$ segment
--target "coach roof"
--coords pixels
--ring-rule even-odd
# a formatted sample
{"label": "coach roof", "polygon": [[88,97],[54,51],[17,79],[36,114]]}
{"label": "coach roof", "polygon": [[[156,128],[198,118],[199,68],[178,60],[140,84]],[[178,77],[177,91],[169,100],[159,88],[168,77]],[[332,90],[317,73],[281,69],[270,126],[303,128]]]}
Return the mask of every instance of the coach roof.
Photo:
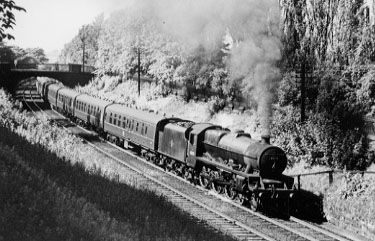
{"label": "coach roof", "polygon": [[74,97],[80,94],[80,93],[69,88],[63,88],[59,90],[59,94],[61,94],[65,96]]}
{"label": "coach roof", "polygon": [[155,125],[165,118],[165,116],[151,112],[144,110],[140,110],[133,108],[128,107],[124,105],[118,104],[114,104],[109,106],[108,105],[107,111],[109,112],[113,112],[120,115],[129,116],[135,119],[141,120],[141,121],[150,123]]}
{"label": "coach roof", "polygon": [[77,97],[77,101],[80,101],[88,104],[97,106],[104,107],[112,103],[113,102],[111,102],[97,98],[90,96],[86,94],[82,94]]}

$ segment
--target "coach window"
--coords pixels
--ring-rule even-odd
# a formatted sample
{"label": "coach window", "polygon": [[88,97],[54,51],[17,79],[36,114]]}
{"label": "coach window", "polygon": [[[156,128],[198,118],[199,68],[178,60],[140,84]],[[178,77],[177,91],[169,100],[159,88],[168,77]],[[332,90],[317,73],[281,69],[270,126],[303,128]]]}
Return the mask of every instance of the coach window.
{"label": "coach window", "polygon": [[139,123],[137,121],[136,126],[136,132],[138,132]]}
{"label": "coach window", "polygon": [[147,135],[147,125],[145,128],[145,135]]}
{"label": "coach window", "polygon": [[118,123],[117,123],[120,128],[121,124],[121,115],[119,115],[118,119]]}
{"label": "coach window", "polygon": [[112,113],[110,113],[109,122],[110,123],[112,123]]}
{"label": "coach window", "polygon": [[123,119],[122,127],[125,128],[126,122],[126,118],[124,116]]}
{"label": "coach window", "polygon": [[144,123],[142,123],[141,132],[141,134],[144,134]]}

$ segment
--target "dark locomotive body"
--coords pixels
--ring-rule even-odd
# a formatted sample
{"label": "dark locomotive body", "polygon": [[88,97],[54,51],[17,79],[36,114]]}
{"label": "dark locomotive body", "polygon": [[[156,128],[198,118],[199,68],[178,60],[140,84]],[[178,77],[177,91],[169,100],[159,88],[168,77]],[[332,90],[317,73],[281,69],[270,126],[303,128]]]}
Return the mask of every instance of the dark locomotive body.
{"label": "dark locomotive body", "polygon": [[134,146],[138,147],[141,153],[146,159],[154,162],[194,182],[198,182],[206,188],[212,188],[219,193],[224,192],[231,199],[249,200],[255,210],[262,205],[270,200],[277,202],[288,203],[289,195],[295,192],[293,188],[293,178],[281,174],[287,166],[287,159],[285,153],[279,148],[269,144],[269,139],[265,138],[259,141],[251,138],[250,134],[240,131],[232,132],[219,126],[206,123],[197,123],[176,118],[167,118],[152,112],[140,110],[98,99],[55,84],[46,83],[38,86],[38,92],[49,102],[52,107],[67,115],[76,121],[91,127],[104,137],[124,147]]}

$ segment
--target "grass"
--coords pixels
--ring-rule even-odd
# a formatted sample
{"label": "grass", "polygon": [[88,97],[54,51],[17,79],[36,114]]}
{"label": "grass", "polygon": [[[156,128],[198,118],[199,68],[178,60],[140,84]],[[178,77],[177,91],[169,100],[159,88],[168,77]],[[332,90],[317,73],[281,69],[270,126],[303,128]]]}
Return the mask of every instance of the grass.
{"label": "grass", "polygon": [[[259,119],[255,113],[231,114],[220,111],[217,114],[214,110],[214,102],[191,102],[187,103],[175,95],[164,97],[163,98],[156,86],[146,84],[142,87],[142,91],[157,92],[153,96],[149,94],[139,98],[136,94],[136,83],[131,81],[123,83],[119,83],[115,77],[105,77],[108,79],[97,80],[86,86],[80,89],[81,92],[92,93],[97,96],[119,102],[134,105],[140,108],[146,108],[161,112],[166,112],[182,118],[187,118],[199,122],[210,122],[234,129],[240,128],[251,133],[256,137],[259,137]],[[352,190],[343,189],[343,187],[350,186],[353,181],[351,177],[340,174],[334,174],[334,182],[330,187],[327,173],[323,175],[307,176],[301,178],[302,184],[304,198],[317,207],[313,209],[316,215],[323,210],[328,220],[332,221],[339,225],[344,226],[344,219],[355,226],[359,224],[364,233],[371,236],[375,233],[373,217],[367,210],[374,210],[375,206],[374,195],[366,191],[357,192],[355,198],[352,198]],[[304,162],[302,157],[301,161],[290,168],[284,174],[292,174],[321,171],[328,167],[318,166],[311,167]],[[359,190],[364,190],[368,186],[374,186],[375,181],[366,177],[358,179],[358,183],[364,183],[358,186]],[[337,222],[333,220],[342,220],[342,222]],[[367,185],[368,181],[372,185]]]}
{"label": "grass", "polygon": [[[126,224],[117,222],[106,213],[100,210],[94,205],[89,203],[83,198],[79,198],[75,196],[66,188],[60,187],[54,182],[42,171],[31,167],[28,163],[30,159],[26,160],[18,154],[15,148],[11,148],[3,143],[0,143],[0,164],[1,168],[0,183],[0,195],[2,198],[0,204],[0,240],[113,240],[134,239],[136,232],[130,233]],[[2,130],[0,134],[5,134]]]}
{"label": "grass", "polygon": [[[0,196],[15,195],[10,203],[2,202],[0,210],[8,217],[0,221],[4,223],[14,223],[11,225],[3,225],[2,235],[5,240],[50,240],[122,240],[126,239],[133,240],[230,240],[229,237],[207,228],[205,224],[185,213],[163,198],[150,191],[138,189],[136,183],[132,185],[126,185],[113,178],[115,174],[94,167],[100,166],[101,156],[94,153],[77,138],[56,127],[48,125],[46,121],[29,117],[15,109],[4,92],[0,91],[0,136],[2,155],[0,159],[1,165],[16,165],[6,172],[5,179],[0,185],[5,194]],[[29,228],[21,229],[23,223],[27,223]],[[16,212],[24,209],[37,211],[25,212]],[[15,210],[13,214],[9,214],[7,210]],[[18,159],[19,165],[12,161]],[[42,220],[36,223],[31,220]]]}
{"label": "grass", "polygon": [[[366,175],[343,173],[333,173],[333,181],[330,186],[329,181],[328,174],[321,174],[301,177],[302,188],[311,193],[303,193],[308,197],[318,199],[321,197],[323,208],[327,220],[343,228],[348,228],[375,240],[375,175]],[[298,163],[291,168],[287,169],[286,174],[297,174],[322,171],[327,170],[327,167],[321,166],[308,167],[307,163]],[[375,167],[370,167],[370,170]]]}

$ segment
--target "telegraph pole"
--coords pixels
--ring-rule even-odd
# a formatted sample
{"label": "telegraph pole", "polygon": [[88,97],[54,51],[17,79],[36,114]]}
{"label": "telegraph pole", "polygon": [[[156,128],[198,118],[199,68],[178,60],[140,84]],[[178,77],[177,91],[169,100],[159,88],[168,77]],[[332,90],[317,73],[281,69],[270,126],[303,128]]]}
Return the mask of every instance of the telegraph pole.
{"label": "telegraph pole", "polygon": [[83,48],[82,63],[82,72],[84,72],[85,64],[85,38],[83,38]]}
{"label": "telegraph pole", "polygon": [[300,73],[301,81],[300,89],[301,93],[301,106],[300,121],[303,122],[304,122],[306,118],[305,113],[305,95],[306,89],[305,85],[306,79],[306,70],[305,61],[303,61],[302,60]]}
{"label": "telegraph pole", "polygon": [[79,36],[82,42],[82,72],[86,71],[85,70],[85,45],[86,37],[89,37],[85,34],[87,34],[89,27],[88,25],[84,25],[79,31]]}
{"label": "telegraph pole", "polygon": [[140,49],[138,46],[138,96],[140,96],[140,70],[141,66],[139,65],[141,65],[140,60]]}

